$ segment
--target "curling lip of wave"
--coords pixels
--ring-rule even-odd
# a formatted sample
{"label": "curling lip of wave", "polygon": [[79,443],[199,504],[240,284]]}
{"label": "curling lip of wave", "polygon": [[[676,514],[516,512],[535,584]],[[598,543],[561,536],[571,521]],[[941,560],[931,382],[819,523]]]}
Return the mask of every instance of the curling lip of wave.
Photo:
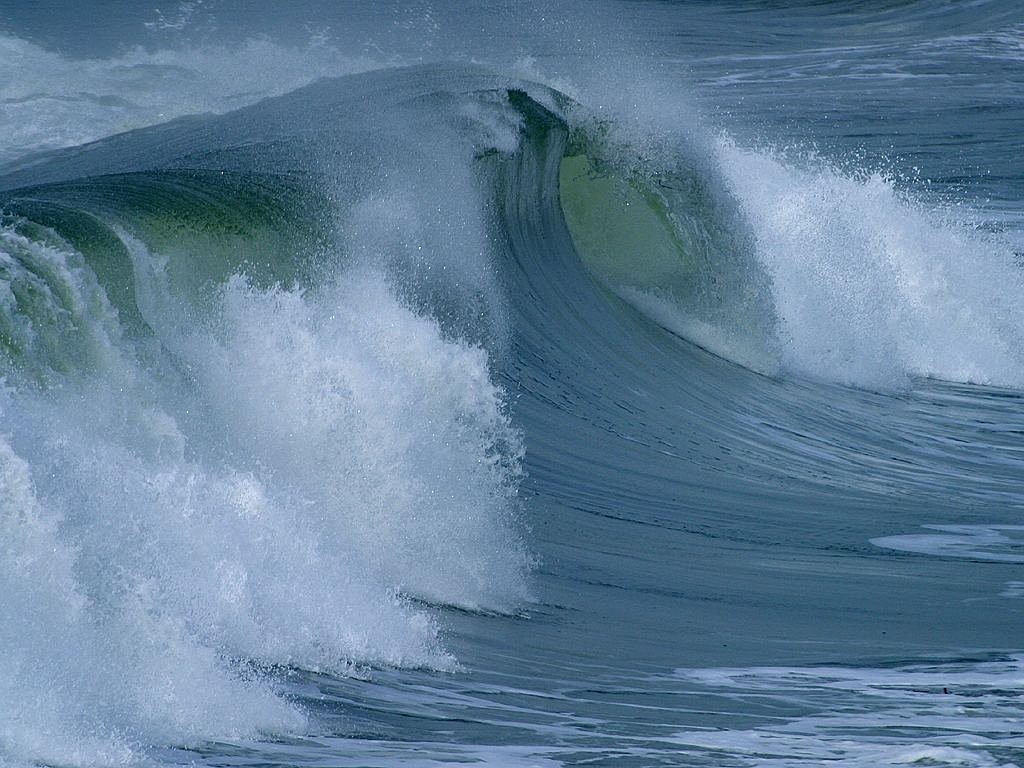
{"label": "curling lip of wave", "polygon": [[[831,169],[805,170],[785,164],[768,153],[747,151],[724,139],[713,146],[711,162],[678,161],[693,151],[678,135],[635,171],[628,146],[610,149],[618,165],[649,188],[666,212],[657,214],[675,228],[677,275],[665,283],[664,265],[645,276],[642,263],[624,283],[621,274],[651,242],[647,233],[636,242],[618,242],[621,252],[603,256],[596,274],[654,321],[731,360],[765,372],[783,370],[820,379],[873,388],[903,387],[910,376],[1014,386],[1024,381],[1024,360],[1012,340],[1024,323],[1022,305],[1012,297],[1024,294],[1024,281],[1009,244],[950,221],[899,194],[890,181],[876,177],[860,181]],[[387,77],[379,71],[336,80],[325,80],[215,120],[189,118],[135,134],[109,138],[83,148],[9,164],[0,171],[0,189],[71,179],[89,168],[103,167],[106,173],[127,170],[122,144],[132,147],[130,158],[144,157],[150,166],[204,164],[203,149],[228,142],[265,142],[318,130],[313,124],[291,116],[329,107],[340,83],[364,82],[364,93],[378,95],[370,85]],[[587,133],[586,111],[547,87],[513,82],[482,69],[432,66],[404,68],[409,85],[379,104],[384,111],[406,100],[429,97],[431,77],[445,71],[463,94],[520,87]],[[466,113],[478,127],[507,132],[477,107],[477,114]],[[594,250],[577,227],[573,233],[585,261]],[[353,118],[348,128],[365,132],[369,119]],[[961,257],[964,252],[985,253],[968,268]],[[583,151],[608,152],[600,138]],[[672,189],[695,189],[705,192],[672,196]],[[509,138],[488,138],[507,152]]]}

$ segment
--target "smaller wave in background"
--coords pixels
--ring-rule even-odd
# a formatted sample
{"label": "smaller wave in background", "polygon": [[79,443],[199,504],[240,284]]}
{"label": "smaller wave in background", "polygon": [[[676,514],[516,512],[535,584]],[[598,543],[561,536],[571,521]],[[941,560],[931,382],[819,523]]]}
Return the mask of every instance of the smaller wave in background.
{"label": "smaller wave in background", "polygon": [[116,133],[160,123],[185,115],[225,112],[303,86],[319,78],[360,72],[379,66],[366,57],[346,55],[321,37],[312,37],[306,45],[289,46],[258,37],[230,46],[191,47],[187,46],[154,50],[136,47],[109,58],[79,58],[66,56],[15,36],[0,33],[0,124],[4,135],[0,143],[0,164],[30,153],[86,143]]}

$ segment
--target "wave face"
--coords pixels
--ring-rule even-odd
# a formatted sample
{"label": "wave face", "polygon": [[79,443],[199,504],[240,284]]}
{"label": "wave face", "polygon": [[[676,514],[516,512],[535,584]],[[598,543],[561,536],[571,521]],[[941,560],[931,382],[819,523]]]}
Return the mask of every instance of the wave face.
{"label": "wave face", "polygon": [[[472,762],[515,765],[1011,764],[1019,759],[1023,380],[1020,175],[958,177],[945,147],[994,166],[1024,104],[990,76],[1021,68],[1015,5],[987,0],[965,12],[936,1],[866,10],[859,4],[653,4],[634,13],[616,4],[503,9],[433,6],[266,11],[280,38],[258,37],[241,11],[197,3],[128,12],[107,32],[141,44],[111,51],[63,30],[64,54],[38,44],[31,9],[12,12],[27,36],[0,36],[9,79],[0,112],[12,126],[0,149],[0,765],[379,765]],[[952,125],[940,136],[914,88],[951,77],[941,96]],[[848,111],[872,102],[882,81],[905,91],[886,134],[881,116]],[[791,123],[814,118],[816,146],[779,143]],[[594,54],[563,52],[587,10]],[[978,82],[991,82],[985,110],[964,105]],[[707,116],[750,103],[756,120]],[[829,48],[817,37],[824,22],[846,42]],[[765,99],[799,81],[788,108]]]}

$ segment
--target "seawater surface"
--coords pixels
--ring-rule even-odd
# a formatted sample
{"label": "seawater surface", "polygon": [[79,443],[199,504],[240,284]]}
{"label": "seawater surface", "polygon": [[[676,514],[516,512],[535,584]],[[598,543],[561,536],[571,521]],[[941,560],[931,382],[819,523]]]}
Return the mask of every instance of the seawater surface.
{"label": "seawater surface", "polygon": [[1024,707],[1024,174],[1018,146],[1024,115],[1024,12],[1010,0],[863,2],[260,3],[192,0],[176,4],[0,4],[0,764],[15,766],[283,765],[736,766],[1022,765]]}

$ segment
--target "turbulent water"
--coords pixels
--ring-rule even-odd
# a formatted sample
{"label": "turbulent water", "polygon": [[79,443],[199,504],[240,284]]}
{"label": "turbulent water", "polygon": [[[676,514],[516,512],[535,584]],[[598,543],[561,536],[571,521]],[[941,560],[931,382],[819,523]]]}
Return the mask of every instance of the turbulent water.
{"label": "turbulent water", "polygon": [[0,4],[0,766],[290,765],[1024,766],[1024,174],[1019,143],[1024,117],[1024,13],[1015,0],[832,2],[331,3],[281,4],[194,0],[178,3]]}

